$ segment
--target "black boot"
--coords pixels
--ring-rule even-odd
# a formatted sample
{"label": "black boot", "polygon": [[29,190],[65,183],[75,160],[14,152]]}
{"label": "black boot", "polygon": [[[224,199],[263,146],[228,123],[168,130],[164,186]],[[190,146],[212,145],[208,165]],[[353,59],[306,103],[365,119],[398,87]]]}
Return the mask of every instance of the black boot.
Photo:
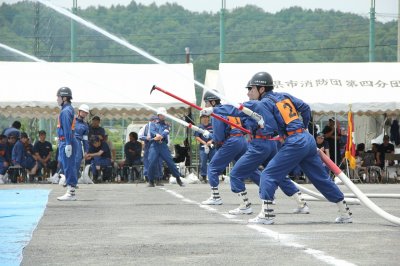
{"label": "black boot", "polygon": [[181,179],[179,175],[178,177],[176,177],[177,184],[182,187],[183,186],[185,185],[183,184]]}
{"label": "black boot", "polygon": [[147,187],[155,187],[154,181],[149,181],[149,185],[148,183]]}

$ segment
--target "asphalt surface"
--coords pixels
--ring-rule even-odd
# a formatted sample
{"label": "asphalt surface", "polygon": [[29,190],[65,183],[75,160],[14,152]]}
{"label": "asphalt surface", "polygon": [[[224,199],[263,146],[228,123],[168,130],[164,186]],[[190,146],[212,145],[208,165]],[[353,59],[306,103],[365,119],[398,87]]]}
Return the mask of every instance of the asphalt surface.
{"label": "asphalt surface", "polygon": [[[253,205],[254,214],[234,217],[226,213],[237,206],[240,199],[231,192],[228,184],[221,183],[220,190],[224,204],[219,206],[203,206],[199,203],[210,196],[209,184],[192,184],[185,187],[167,184],[163,187],[148,188],[144,183],[139,184],[107,184],[81,185],[77,192],[78,201],[74,202],[59,202],[56,198],[64,193],[65,189],[58,185],[34,184],[1,186],[0,189],[16,189],[47,188],[51,189],[46,210],[36,229],[30,242],[23,251],[23,260],[21,265],[275,265],[400,265],[400,227],[383,219],[362,205],[350,205],[353,216],[353,224],[337,224],[333,222],[337,214],[336,204],[319,201],[309,201],[311,214],[290,214],[296,203],[278,191],[275,210],[277,216],[274,225],[251,225],[246,222],[258,213],[261,205],[257,194],[258,188],[252,184],[247,185],[249,198]],[[358,187],[365,193],[400,193],[400,184],[363,184]],[[371,199],[378,205],[391,214],[400,217],[400,199]],[[350,192],[346,187],[340,186],[343,192]],[[312,185],[304,185],[308,188],[315,190]]]}

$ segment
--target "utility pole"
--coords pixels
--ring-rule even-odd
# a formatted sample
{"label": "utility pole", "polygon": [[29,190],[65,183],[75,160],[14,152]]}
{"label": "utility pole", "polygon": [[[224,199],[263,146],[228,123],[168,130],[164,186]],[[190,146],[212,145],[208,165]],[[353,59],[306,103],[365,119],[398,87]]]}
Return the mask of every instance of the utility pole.
{"label": "utility pole", "polygon": [[224,62],[225,44],[225,40],[224,21],[224,15],[226,7],[226,0],[222,0],[222,4],[220,14],[220,63],[222,63]]}
{"label": "utility pole", "polygon": [[[71,62],[75,62],[76,60],[76,29],[75,27],[76,25],[73,19],[71,19]],[[77,0],[73,0],[73,2],[72,13],[76,15],[77,13]]]}
{"label": "utility pole", "polygon": [[186,63],[190,63],[190,48],[188,47],[185,48],[186,59]]}
{"label": "utility pole", "polygon": [[398,39],[397,48],[397,61],[400,62],[400,0],[398,0],[398,12],[397,16],[398,24],[398,32],[397,41]]}
{"label": "utility pole", "polygon": [[369,47],[369,62],[374,62],[375,60],[375,19],[376,21],[375,12],[375,0],[371,0],[370,15],[370,28]]}
{"label": "utility pole", "polygon": [[34,28],[34,42],[35,40],[34,47],[34,55],[37,57],[39,57],[39,53],[40,35],[40,4],[39,2],[35,2],[35,9]]}

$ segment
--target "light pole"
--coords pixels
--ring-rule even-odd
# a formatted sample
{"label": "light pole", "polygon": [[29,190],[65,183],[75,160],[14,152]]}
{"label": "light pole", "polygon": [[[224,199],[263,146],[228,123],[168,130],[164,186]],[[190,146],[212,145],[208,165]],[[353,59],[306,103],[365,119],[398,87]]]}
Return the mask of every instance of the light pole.
{"label": "light pole", "polygon": [[[75,23],[73,19],[71,19],[71,62],[75,62],[76,60],[76,48],[77,44],[76,39],[76,34]],[[73,0],[73,4],[72,11],[73,14],[77,14],[77,0]]]}

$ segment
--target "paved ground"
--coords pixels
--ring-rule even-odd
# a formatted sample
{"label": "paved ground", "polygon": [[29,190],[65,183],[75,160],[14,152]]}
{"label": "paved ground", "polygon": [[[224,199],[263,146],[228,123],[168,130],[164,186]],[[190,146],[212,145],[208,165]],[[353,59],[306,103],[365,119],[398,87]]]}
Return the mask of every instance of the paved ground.
{"label": "paved ground", "polygon": [[[247,265],[399,265],[400,257],[400,227],[387,222],[365,207],[353,205],[351,209],[354,214],[354,223],[342,225],[332,223],[337,213],[336,205],[318,201],[309,202],[311,215],[295,215],[290,213],[295,204],[279,191],[275,208],[277,216],[275,225],[249,225],[246,220],[256,215],[233,217],[226,212],[237,206],[238,200],[237,196],[231,193],[227,184],[221,184],[220,190],[224,201],[222,206],[206,207],[198,204],[209,196],[209,185],[193,184],[183,188],[168,184],[164,187],[148,188],[143,184],[111,184],[81,185],[78,191],[79,200],[75,202],[57,202],[56,197],[64,193],[64,188],[57,185],[8,185],[0,187],[0,189],[17,188],[25,189],[34,188],[51,188],[48,205],[29,245],[24,249],[22,265]],[[386,185],[359,185],[362,191],[370,193],[400,193],[400,185]],[[400,199],[371,199],[393,215],[400,217]],[[248,190],[255,212],[258,213],[260,206],[255,185],[249,184]],[[345,187],[340,186],[344,192],[349,192]]]}

